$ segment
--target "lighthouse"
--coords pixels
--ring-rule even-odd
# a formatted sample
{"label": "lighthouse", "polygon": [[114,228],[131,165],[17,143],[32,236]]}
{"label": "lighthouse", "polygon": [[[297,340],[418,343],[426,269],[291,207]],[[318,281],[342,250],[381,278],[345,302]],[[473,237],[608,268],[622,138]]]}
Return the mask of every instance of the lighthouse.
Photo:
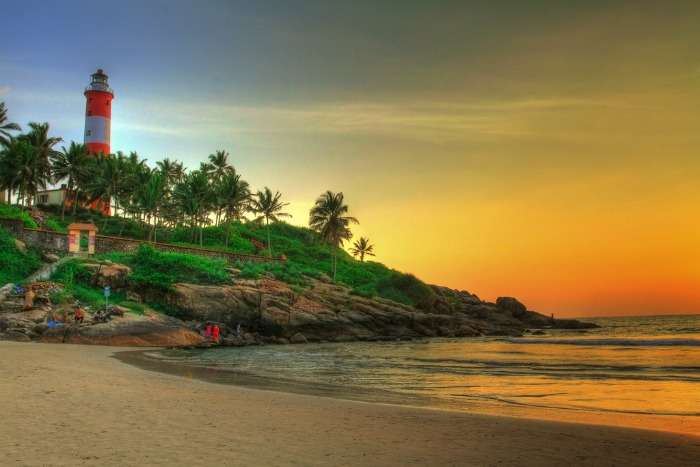
{"label": "lighthouse", "polygon": [[98,69],[95,73],[91,75],[92,81],[86,88],[84,94],[86,98],[85,130],[84,141],[89,153],[94,154],[102,153],[106,154],[110,154],[111,114],[111,103],[114,97],[114,93],[108,84],[108,76],[104,73],[102,69]]}

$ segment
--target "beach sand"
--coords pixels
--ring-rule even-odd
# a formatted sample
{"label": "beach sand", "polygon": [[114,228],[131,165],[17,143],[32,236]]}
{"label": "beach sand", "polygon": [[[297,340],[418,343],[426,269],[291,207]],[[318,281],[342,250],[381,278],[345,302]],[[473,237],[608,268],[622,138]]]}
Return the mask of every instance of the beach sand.
{"label": "beach sand", "polygon": [[343,465],[576,466],[692,466],[700,462],[700,438],[641,430],[507,418],[357,402],[220,385],[196,380],[141,370],[109,357],[122,349],[93,346],[0,342],[0,465],[86,465],[113,466],[136,465]]}

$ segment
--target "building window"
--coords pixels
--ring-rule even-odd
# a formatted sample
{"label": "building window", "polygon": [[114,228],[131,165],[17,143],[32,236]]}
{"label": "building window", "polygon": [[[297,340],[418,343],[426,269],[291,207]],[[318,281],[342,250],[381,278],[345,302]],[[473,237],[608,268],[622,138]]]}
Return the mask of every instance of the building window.
{"label": "building window", "polygon": [[39,204],[47,204],[48,202],[48,195],[47,195],[43,194],[45,195],[40,195],[39,200]]}

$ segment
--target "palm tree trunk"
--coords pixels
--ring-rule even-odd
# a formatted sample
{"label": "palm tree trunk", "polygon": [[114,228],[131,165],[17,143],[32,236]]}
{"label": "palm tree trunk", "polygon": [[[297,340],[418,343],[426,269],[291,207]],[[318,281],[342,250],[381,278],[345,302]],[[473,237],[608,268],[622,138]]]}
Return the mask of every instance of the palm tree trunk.
{"label": "palm tree trunk", "polygon": [[337,250],[335,247],[333,250],[333,282],[337,281],[336,280],[337,264]]}
{"label": "palm tree trunk", "polygon": [[268,241],[268,253],[270,258],[272,258],[271,238],[270,232],[269,221],[269,220],[266,216],[266,226]]}

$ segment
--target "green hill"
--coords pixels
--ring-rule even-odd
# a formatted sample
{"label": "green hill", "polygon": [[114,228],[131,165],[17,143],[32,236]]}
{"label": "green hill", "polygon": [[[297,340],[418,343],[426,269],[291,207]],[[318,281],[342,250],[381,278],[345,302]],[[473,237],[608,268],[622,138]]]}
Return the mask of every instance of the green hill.
{"label": "green hill", "polygon": [[[322,242],[317,233],[309,229],[284,223],[275,223],[270,226],[272,248],[274,256],[284,255],[288,260],[282,263],[239,263],[242,278],[257,278],[269,273],[277,279],[301,288],[308,286],[310,278],[319,278],[323,275],[331,276],[332,247]],[[378,296],[421,308],[430,308],[435,298],[434,290],[414,276],[397,271],[377,262],[356,260],[343,249],[338,249],[337,281],[350,287],[355,294],[367,297]],[[267,238],[265,227],[252,223],[235,222],[228,225],[205,227],[202,233],[202,247],[238,253],[267,255],[268,251],[264,248]],[[143,239],[147,238],[147,226],[135,221],[103,216],[84,210],[75,217],[67,216],[63,222],[56,213],[49,214],[44,226],[59,231],[73,221],[93,221],[98,227],[101,234]],[[155,284],[166,285],[190,277],[183,268],[189,261],[180,259],[167,267],[162,267],[162,258],[148,258],[148,250],[135,255],[103,255],[111,259],[135,266],[136,278],[149,279]],[[159,242],[198,247],[191,229],[179,227],[175,228],[159,228],[157,238]],[[225,268],[224,263],[207,262],[206,268]],[[204,263],[198,257],[190,262]],[[229,240],[226,247],[227,228]]]}

